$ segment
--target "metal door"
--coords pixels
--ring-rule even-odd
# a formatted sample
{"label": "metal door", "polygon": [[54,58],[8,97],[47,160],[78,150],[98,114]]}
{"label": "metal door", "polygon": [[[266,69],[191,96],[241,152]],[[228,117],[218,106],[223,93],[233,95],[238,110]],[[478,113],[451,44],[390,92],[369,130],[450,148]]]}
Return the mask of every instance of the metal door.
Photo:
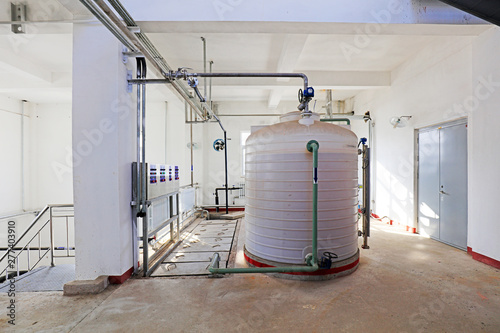
{"label": "metal door", "polygon": [[440,129],[440,218],[440,240],[444,242],[463,249],[467,248],[467,125],[463,123]]}
{"label": "metal door", "polygon": [[439,240],[439,160],[439,131],[435,129],[431,130],[420,131],[418,138],[419,156],[418,199],[418,212],[419,232]]}
{"label": "metal door", "polygon": [[418,138],[419,155],[418,194],[418,219],[420,232],[450,245],[463,249],[467,248],[467,123],[463,120],[438,127],[420,130]]}

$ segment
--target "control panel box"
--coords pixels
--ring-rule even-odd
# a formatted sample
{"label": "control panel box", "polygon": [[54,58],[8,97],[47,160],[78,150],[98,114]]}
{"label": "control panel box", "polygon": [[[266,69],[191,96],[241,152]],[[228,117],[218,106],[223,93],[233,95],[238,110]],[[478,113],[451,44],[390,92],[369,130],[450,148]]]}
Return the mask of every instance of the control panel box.
{"label": "control panel box", "polygon": [[[159,164],[152,164],[148,163],[145,165],[146,175],[146,197],[148,200],[168,194],[179,191],[180,175],[178,166]],[[132,165],[133,193],[134,198],[136,198],[137,184],[137,164],[135,161]]]}

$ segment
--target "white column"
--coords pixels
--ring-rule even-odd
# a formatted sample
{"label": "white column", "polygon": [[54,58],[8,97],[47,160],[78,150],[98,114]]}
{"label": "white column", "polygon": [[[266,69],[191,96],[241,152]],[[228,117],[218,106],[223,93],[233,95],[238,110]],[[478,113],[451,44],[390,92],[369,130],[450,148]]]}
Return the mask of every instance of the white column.
{"label": "white column", "polygon": [[135,155],[136,125],[133,93],[127,93],[127,65],[122,62],[122,47],[115,37],[99,24],[74,24],[73,48],[73,137],[73,176],[75,216],[76,276],[78,280],[93,279],[101,275],[120,276],[129,271],[133,266],[132,218],[130,203],[131,199],[131,165]]}

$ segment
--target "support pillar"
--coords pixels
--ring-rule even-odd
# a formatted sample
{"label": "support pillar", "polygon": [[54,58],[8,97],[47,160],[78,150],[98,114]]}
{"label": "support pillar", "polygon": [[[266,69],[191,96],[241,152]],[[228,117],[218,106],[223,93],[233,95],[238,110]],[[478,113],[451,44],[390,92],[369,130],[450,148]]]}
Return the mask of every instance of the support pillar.
{"label": "support pillar", "polygon": [[134,101],[131,93],[127,93],[127,65],[122,62],[122,46],[108,30],[99,24],[74,24],[73,43],[73,101],[72,116],[73,178],[75,217],[76,275],[77,280],[91,280],[103,275],[111,276],[110,281],[122,282],[130,276],[133,265],[133,247],[131,202],[131,164],[134,160],[136,147],[136,121],[134,117]]}

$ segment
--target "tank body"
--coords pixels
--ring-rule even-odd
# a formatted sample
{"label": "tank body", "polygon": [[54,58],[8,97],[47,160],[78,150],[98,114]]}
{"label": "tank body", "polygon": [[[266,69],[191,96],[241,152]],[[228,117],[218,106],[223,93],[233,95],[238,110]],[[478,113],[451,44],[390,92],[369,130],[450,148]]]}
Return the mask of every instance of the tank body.
{"label": "tank body", "polygon": [[[340,267],[348,265],[351,271],[357,267],[359,257],[357,227],[357,189],[358,185],[357,172],[357,137],[352,131],[330,123],[320,122],[318,118],[311,125],[304,125],[299,122],[300,117],[296,113],[283,116],[281,122],[261,129],[251,134],[246,143],[246,160],[245,171],[246,191],[245,224],[245,258],[252,264],[258,266],[277,266],[291,264],[303,265],[305,256],[312,251],[312,154],[307,151],[306,144],[311,140],[319,141],[318,188],[318,257],[321,258],[325,252],[333,253],[338,257],[331,261],[340,263]],[[337,269],[330,274],[338,273],[342,269]],[[327,274],[320,270],[317,274]]]}

